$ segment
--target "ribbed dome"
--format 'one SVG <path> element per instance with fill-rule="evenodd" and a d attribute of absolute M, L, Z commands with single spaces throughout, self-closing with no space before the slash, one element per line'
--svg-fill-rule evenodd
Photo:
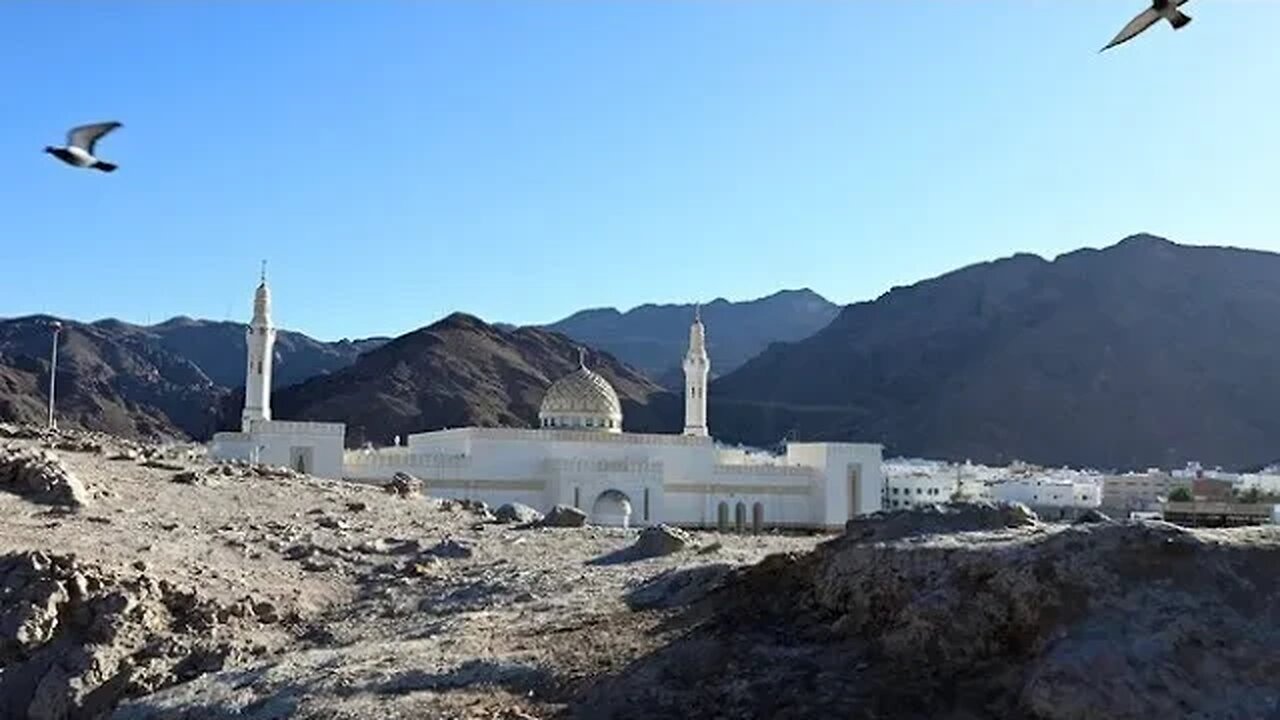
<path fill-rule="evenodd" d="M 621 431 L 622 413 L 621 404 L 616 392 L 605 378 L 581 365 L 577 370 L 553 383 L 545 395 L 540 407 L 539 416 L 542 427 L 551 428 L 598 429 L 616 432 Z"/>

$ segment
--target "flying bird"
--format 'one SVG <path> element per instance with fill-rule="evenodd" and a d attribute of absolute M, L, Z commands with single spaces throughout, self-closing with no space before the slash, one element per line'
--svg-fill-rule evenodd
<path fill-rule="evenodd" d="M 1183 27 L 1190 23 L 1192 18 L 1182 12 L 1179 8 L 1190 0 L 1152 0 L 1152 6 L 1135 17 L 1119 32 L 1114 39 L 1098 52 L 1101 52 L 1130 40 L 1157 22 L 1162 18 L 1166 19 L 1175 30 Z"/>
<path fill-rule="evenodd" d="M 79 126 L 72 129 L 67 134 L 67 145 L 63 147 L 45 146 L 44 151 L 72 166 L 83 168 L 90 168 L 109 173 L 117 169 L 117 165 L 99 160 L 93 154 L 96 143 L 104 136 L 123 124 L 112 121 Z"/>

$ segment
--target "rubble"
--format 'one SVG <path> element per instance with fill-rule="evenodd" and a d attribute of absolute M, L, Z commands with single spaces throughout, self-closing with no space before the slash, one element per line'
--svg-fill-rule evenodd
<path fill-rule="evenodd" d="M 520 503 L 508 503 L 499 507 L 495 513 L 495 519 L 501 523 L 515 523 L 526 524 L 535 523 L 543 519 L 542 514 L 530 506 Z"/>
<path fill-rule="evenodd" d="M 583 527 L 586 523 L 587 513 L 575 507 L 564 505 L 555 505 L 538 524 L 545 527 Z"/>
<path fill-rule="evenodd" d="M 203 599 L 195 592 L 177 588 L 144 572 L 129 579 L 78 561 L 73 556 L 21 551 L 0 557 L 0 717 L 22 720 L 68 720 L 97 717 L 123 699 L 150 693 L 199 673 L 219 670 L 247 649 L 218 639 L 218 626 L 253 619 Z"/>
<path fill-rule="evenodd" d="M 31 448 L 0 447 L 0 490 L 7 490 L 38 504 L 57 505 L 77 509 L 89 504 L 89 494 L 79 479 L 50 451 Z"/>

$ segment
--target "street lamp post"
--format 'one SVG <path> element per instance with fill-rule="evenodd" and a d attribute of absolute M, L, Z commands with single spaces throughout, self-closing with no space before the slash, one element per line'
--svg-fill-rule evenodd
<path fill-rule="evenodd" d="M 53 335 L 52 340 L 49 395 L 48 418 L 48 425 L 50 429 L 56 428 L 55 409 L 56 374 L 57 366 L 57 354 L 59 333 L 62 327 L 60 322 L 54 321 L 51 325 Z"/>

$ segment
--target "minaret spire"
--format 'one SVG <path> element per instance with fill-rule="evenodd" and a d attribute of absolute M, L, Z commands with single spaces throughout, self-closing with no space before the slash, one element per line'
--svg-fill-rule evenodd
<path fill-rule="evenodd" d="M 701 320 L 700 305 L 696 303 L 693 322 L 690 327 L 689 346 L 683 364 L 686 384 L 685 397 L 686 402 L 684 435 L 707 437 L 707 402 L 706 393 L 709 374 L 710 362 L 705 345 L 705 330 Z"/>
<path fill-rule="evenodd" d="M 253 421 L 271 420 L 270 396 L 272 380 L 273 350 L 276 332 L 271 319 L 270 291 L 266 283 L 266 261 L 262 260 L 260 272 L 260 284 L 254 294 L 253 316 L 246 332 L 247 362 L 244 405 L 242 415 L 242 431 L 251 433 Z"/>

